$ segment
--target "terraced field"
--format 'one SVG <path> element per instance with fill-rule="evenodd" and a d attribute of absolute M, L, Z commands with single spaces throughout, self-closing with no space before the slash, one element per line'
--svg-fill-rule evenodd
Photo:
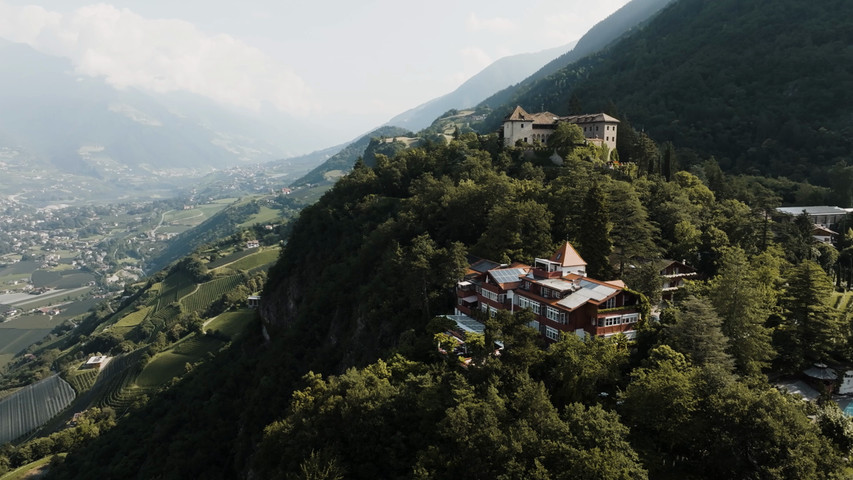
<path fill-rule="evenodd" d="M 78 394 L 89 390 L 95 383 L 98 375 L 98 371 L 94 369 L 86 369 L 88 370 L 76 371 L 66 377 L 66 380 Z"/>
<path fill-rule="evenodd" d="M 44 424 L 61 411 L 71 404 L 75 397 L 75 390 L 56 374 L 46 379 L 26 387 L 12 395 L 0 401 L 0 444 L 8 442 L 22 436 Z"/>

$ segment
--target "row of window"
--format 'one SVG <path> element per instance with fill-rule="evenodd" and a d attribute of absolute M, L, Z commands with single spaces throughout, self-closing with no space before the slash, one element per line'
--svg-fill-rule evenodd
<path fill-rule="evenodd" d="M 635 313 L 618 316 L 615 316 L 603 318 L 598 318 L 598 327 L 606 327 L 629 324 L 635 323 L 639 320 L 639 315 Z"/>
<path fill-rule="evenodd" d="M 500 294 L 490 291 L 486 289 L 480 288 L 480 294 L 484 297 L 495 302 L 504 303 L 506 299 L 506 294 Z"/>
<path fill-rule="evenodd" d="M 538 302 L 529 299 L 523 296 L 519 296 L 519 306 L 523 309 L 530 308 L 536 315 L 541 314 L 541 304 Z"/>

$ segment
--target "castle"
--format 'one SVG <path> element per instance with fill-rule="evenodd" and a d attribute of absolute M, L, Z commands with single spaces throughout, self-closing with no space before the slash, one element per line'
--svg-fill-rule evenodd
<path fill-rule="evenodd" d="M 579 115 L 573 115 L 561 117 L 549 112 L 529 114 L 522 107 L 517 106 L 510 115 L 504 118 L 502 133 L 505 146 L 513 146 L 520 140 L 526 143 L 534 144 L 535 143 L 546 144 L 548 138 L 555 129 L 558 123 L 565 122 L 576 124 L 581 128 L 588 142 L 599 146 L 604 145 L 611 151 L 615 150 L 619 120 L 603 113 Z"/>

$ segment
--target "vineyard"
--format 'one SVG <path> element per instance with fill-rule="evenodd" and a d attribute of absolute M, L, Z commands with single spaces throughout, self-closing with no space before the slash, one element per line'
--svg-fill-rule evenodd
<path fill-rule="evenodd" d="M 218 299 L 224 294 L 235 288 L 241 283 L 242 278 L 239 274 L 230 276 L 218 278 L 200 285 L 197 291 L 180 300 L 185 312 L 202 311 Z"/>
<path fill-rule="evenodd" d="M 207 265 L 210 270 L 218 268 L 236 261 L 244 257 L 251 255 L 256 252 L 250 249 L 247 249 L 229 254 L 221 257 L 215 260 L 208 263 Z"/>
<path fill-rule="evenodd" d="M 0 402 L 0 444 L 8 442 L 22 436 L 44 424 L 70 404 L 75 399 L 75 390 L 59 376 L 55 375 L 26 387 Z"/>
<path fill-rule="evenodd" d="M 271 264 L 277 260 L 279 255 L 279 248 L 272 248 L 256 251 L 249 255 L 245 256 L 225 265 L 229 269 L 234 271 L 245 270 L 251 273 L 260 268 Z"/>
<path fill-rule="evenodd" d="M 139 324 L 145 319 L 152 307 L 144 307 L 127 315 L 126 315 L 119 320 L 115 325 L 117 327 L 133 327 Z"/>
<path fill-rule="evenodd" d="M 181 271 L 170 274 L 163 282 L 163 287 L 159 296 L 159 303 L 158 310 L 174 302 L 178 302 L 183 297 L 192 292 L 195 288 L 195 284 L 189 276 L 189 275 Z"/>
<path fill-rule="evenodd" d="M 65 379 L 78 394 L 89 390 L 94 384 L 98 375 L 98 371 L 94 369 L 86 369 L 88 370 L 76 371 L 67 376 Z"/>

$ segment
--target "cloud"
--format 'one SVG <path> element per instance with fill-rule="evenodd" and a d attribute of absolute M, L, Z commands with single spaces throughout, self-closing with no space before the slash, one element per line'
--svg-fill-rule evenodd
<path fill-rule="evenodd" d="M 468 17 L 466 24 L 468 30 L 473 32 L 482 31 L 486 31 L 494 33 L 508 33 L 516 30 L 516 24 L 511 20 L 506 18 L 498 17 L 482 19 L 472 12 Z"/>
<path fill-rule="evenodd" d="M 317 107 L 312 103 L 310 90 L 298 75 L 261 51 L 228 35 L 212 35 L 202 32 L 189 22 L 178 20 L 145 18 L 127 9 L 118 9 L 110 5 L 100 4 L 81 7 L 67 14 L 52 12 L 36 6 L 15 7 L 0 3 L 0 37 L 27 44 L 42 52 L 70 58 L 78 74 L 101 77 L 117 88 L 135 87 L 158 92 L 186 91 L 205 96 L 222 103 L 256 110 L 265 105 L 271 105 L 279 110 L 296 114 L 306 114 Z"/>

